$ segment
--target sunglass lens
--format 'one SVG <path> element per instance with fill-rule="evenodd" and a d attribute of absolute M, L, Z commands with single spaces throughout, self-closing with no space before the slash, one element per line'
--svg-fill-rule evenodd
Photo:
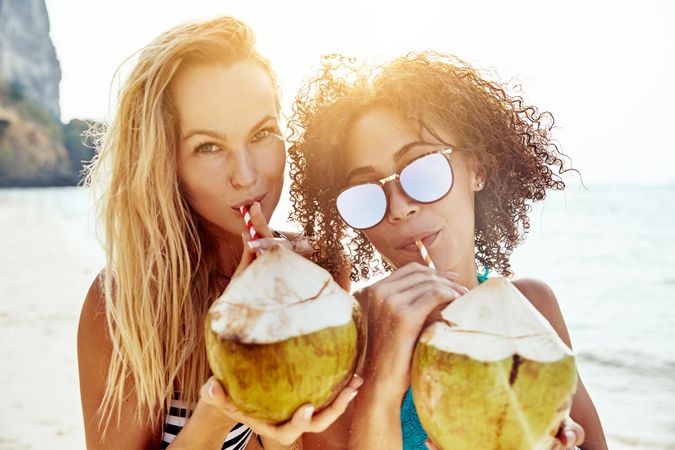
<path fill-rule="evenodd" d="M 452 171 L 448 161 L 445 156 L 439 153 L 433 153 L 418 159 L 412 162 L 401 171 L 400 176 L 400 183 L 406 193 L 416 201 L 428 203 L 439 199 L 448 193 L 452 185 Z"/>
<path fill-rule="evenodd" d="M 380 222 L 384 216 L 386 208 L 386 198 L 384 192 L 379 185 L 373 184 L 364 184 L 355 186 L 349 188 L 340 193 L 336 201 L 338 211 L 346 223 L 355 228 L 362 229 L 369 228 Z"/>

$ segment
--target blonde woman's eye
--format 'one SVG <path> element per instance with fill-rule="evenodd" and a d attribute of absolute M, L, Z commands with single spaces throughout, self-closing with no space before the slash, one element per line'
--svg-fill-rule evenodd
<path fill-rule="evenodd" d="M 253 137 L 252 142 L 254 143 L 258 143 L 270 140 L 273 138 L 280 138 L 279 133 L 275 129 L 271 128 L 265 128 L 256 132 Z"/>
<path fill-rule="evenodd" d="M 221 149 L 217 144 L 213 143 L 205 143 L 200 145 L 195 148 L 195 153 L 207 154 L 211 154 L 219 152 Z"/>

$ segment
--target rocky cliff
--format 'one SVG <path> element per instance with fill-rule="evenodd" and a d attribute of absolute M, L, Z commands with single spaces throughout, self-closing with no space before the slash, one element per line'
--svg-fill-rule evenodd
<path fill-rule="evenodd" d="M 56 52 L 49 35 L 49 18 L 44 0 L 0 0 L 0 80 L 21 90 L 25 97 L 40 106 L 56 121 L 60 121 L 59 94 L 59 84 L 61 77 L 61 71 Z"/>
<path fill-rule="evenodd" d="M 78 182 L 83 160 L 89 160 L 93 153 L 90 148 L 83 145 L 80 134 L 86 127 L 86 122 L 74 120 L 65 125 L 60 123 L 59 86 L 61 71 L 49 33 L 49 20 L 44 0 L 0 0 L 0 186 L 41 186 L 74 184 Z"/>

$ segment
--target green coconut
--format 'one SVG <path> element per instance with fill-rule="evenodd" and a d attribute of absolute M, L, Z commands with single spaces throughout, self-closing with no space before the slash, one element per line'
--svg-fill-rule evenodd
<path fill-rule="evenodd" d="M 569 413 L 572 397 L 576 389 L 577 375 L 574 356 L 549 323 L 509 280 L 494 277 L 444 308 L 441 321 L 432 324 L 422 333 L 414 351 L 411 378 L 415 406 L 422 425 L 435 445 L 442 449 L 521 450 L 548 448 L 555 437 L 561 423 Z"/>
<path fill-rule="evenodd" d="M 215 377 L 221 382 L 232 402 L 247 415 L 273 423 L 280 423 L 290 419 L 295 411 L 304 404 L 312 404 L 317 411 L 331 402 L 352 378 L 364 345 L 365 332 L 359 303 L 336 283 L 327 271 L 280 245 L 262 254 L 238 277 L 232 280 L 224 294 L 216 300 L 209 310 L 205 326 L 205 338 L 208 361 Z"/>

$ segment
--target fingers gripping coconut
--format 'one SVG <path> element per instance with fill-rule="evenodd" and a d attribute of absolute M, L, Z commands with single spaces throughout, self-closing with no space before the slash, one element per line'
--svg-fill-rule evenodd
<path fill-rule="evenodd" d="M 321 411 L 316 413 L 312 404 L 306 404 L 296 410 L 289 420 L 281 424 L 272 424 L 264 420 L 254 418 L 241 411 L 229 398 L 220 382 L 213 376 L 202 387 L 200 394 L 200 401 L 215 408 L 231 418 L 248 426 L 258 435 L 272 440 L 263 440 L 264 445 L 279 443 L 286 446 L 293 445 L 304 432 L 320 433 L 325 430 L 343 414 L 355 396 L 363 380 L 355 374 L 347 386 L 341 390 L 335 399 Z M 261 210 L 260 204 L 255 202 L 248 209 L 248 217 L 244 216 L 248 231 L 241 233 L 245 251 L 233 278 L 237 279 L 256 258 L 273 247 L 282 246 L 301 255 L 308 256 L 312 251 L 311 245 L 301 236 L 287 236 L 273 231 L 269 226 Z M 254 241 L 251 236 L 257 236 Z"/>
<path fill-rule="evenodd" d="M 215 408 L 236 421 L 247 425 L 258 435 L 263 437 L 263 445 L 275 448 L 279 445 L 293 447 L 303 433 L 309 432 L 314 433 L 320 433 L 330 426 L 339 417 L 344 413 L 363 381 L 360 377 L 355 375 L 346 388 L 341 391 L 333 402 L 319 413 L 315 414 L 313 406 L 309 405 L 299 408 L 287 422 L 279 425 L 269 423 L 262 420 L 255 419 L 241 412 L 228 398 L 220 382 L 212 377 L 202 387 L 200 393 L 200 401 Z"/>
<path fill-rule="evenodd" d="M 335 283 L 328 272 L 283 246 L 272 246 L 235 277 L 223 295 L 215 301 L 208 313 L 205 325 L 205 336 L 208 359 L 215 377 L 223 386 L 229 398 L 239 411 L 252 418 L 269 423 L 278 424 L 289 420 L 301 406 L 310 404 L 317 411 L 330 404 L 351 381 L 364 343 L 364 329 L 358 302 Z"/>
<path fill-rule="evenodd" d="M 547 321 L 509 280 L 494 277 L 442 309 L 442 320 L 431 324 L 421 335 L 414 353 L 411 378 L 416 408 L 421 422 L 434 444 L 442 449 L 549 449 L 555 442 L 561 425 L 568 415 L 577 380 L 574 356 Z"/>
<path fill-rule="evenodd" d="M 549 447 L 545 447 L 549 450 L 564 450 L 572 448 L 576 450 L 580 450 L 578 446 L 584 442 L 585 436 L 584 429 L 577 423 L 569 417 L 567 417 L 561 427 L 555 439 L 551 439 L 551 443 Z M 440 448 L 433 444 L 432 440 L 426 439 L 425 444 L 428 450 L 441 450 Z"/>
<path fill-rule="evenodd" d="M 313 250 L 308 240 L 301 234 L 290 238 L 284 234 L 273 231 L 267 222 L 259 202 L 256 202 L 241 210 L 243 218 L 247 231 L 242 233 L 242 240 L 247 251 L 243 252 L 241 260 L 233 276 L 235 278 L 243 272 L 255 258 L 273 247 L 282 246 L 299 254 L 306 257 L 311 256 Z"/>
<path fill-rule="evenodd" d="M 368 334 L 369 350 L 364 370 L 367 387 L 378 387 L 387 396 L 400 403 L 410 384 L 410 363 L 417 338 L 423 330 L 428 317 L 437 308 L 444 306 L 468 290 L 457 283 L 457 275 L 453 273 L 439 274 L 430 268 L 417 263 L 411 263 L 396 271 L 391 275 L 371 286 L 365 291 L 368 298 Z"/>

